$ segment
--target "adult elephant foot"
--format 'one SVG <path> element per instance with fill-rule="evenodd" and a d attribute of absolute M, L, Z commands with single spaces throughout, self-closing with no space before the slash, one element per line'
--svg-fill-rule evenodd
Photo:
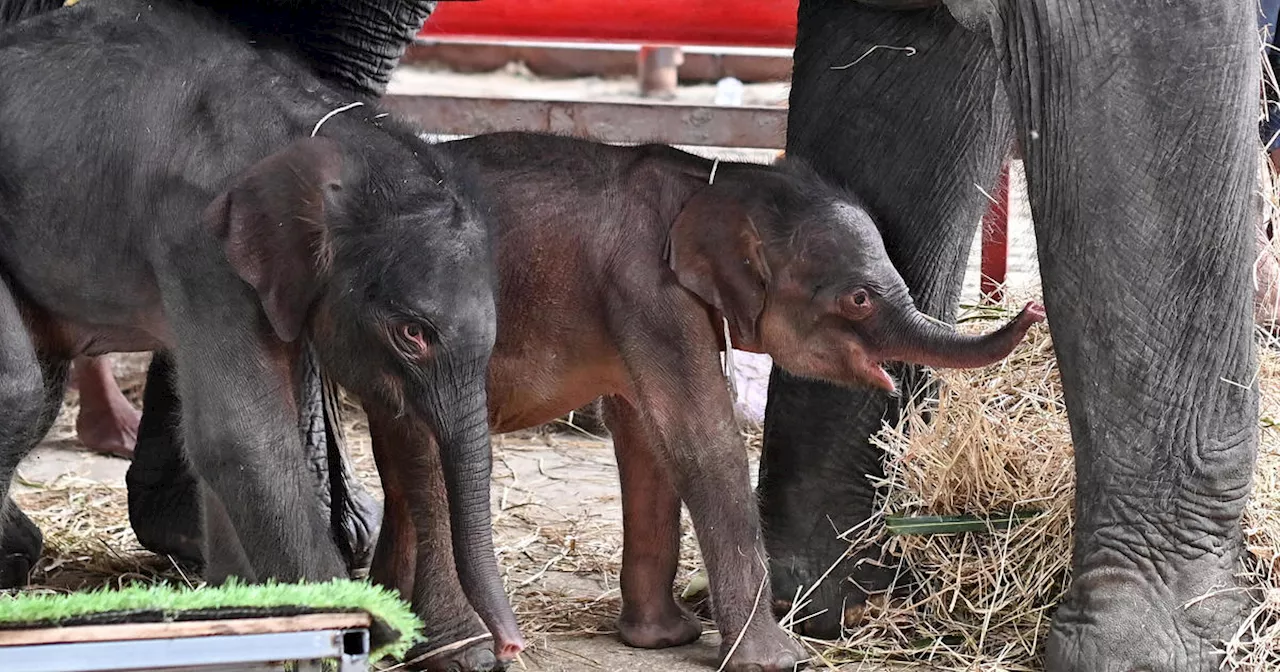
<path fill-rule="evenodd" d="M 823 639 L 838 638 L 843 628 L 855 626 L 869 597 L 886 593 L 895 575 L 878 545 L 865 546 L 850 554 L 850 544 L 842 535 L 863 525 L 873 512 L 876 494 L 870 479 L 883 475 L 880 453 L 866 439 L 886 412 L 887 399 L 878 394 L 858 393 L 794 377 L 776 367 L 771 378 L 758 490 L 765 539 L 769 552 L 770 578 L 775 601 L 774 613 L 780 619 L 789 614 L 797 621 L 792 627 L 798 634 Z M 813 427 L 847 428 L 849 433 L 832 436 L 813 433 Z M 794 459 L 799 454 L 811 456 L 813 462 Z"/>
<path fill-rule="evenodd" d="M 39 529 L 18 507 L 11 499 L 7 499 L 0 507 L 0 589 L 19 587 L 27 584 L 30 574 L 40 557 L 43 539 Z"/>
<path fill-rule="evenodd" d="M 1206 558 L 1178 565 L 1171 573 L 1101 568 L 1089 570 L 1074 579 L 1070 592 L 1058 610 L 1046 644 L 1047 668 L 1056 672 L 1097 672 L 1141 670 L 1152 672 L 1207 672 L 1220 669 L 1222 642 L 1230 640 L 1251 608 L 1246 590 L 1237 587 L 1232 571 L 1235 555 Z M 1131 564 L 1123 557 L 1109 557 L 1109 565 Z M 1176 585 L 1167 585 L 1162 576 L 1177 577 Z"/>
<path fill-rule="evenodd" d="M 192 566 L 202 566 L 200 484 L 184 458 L 179 431 L 181 408 L 173 377 L 174 363 L 166 353 L 156 353 L 149 369 L 143 402 L 143 414 L 134 459 L 126 475 L 131 523 L 140 543 L 155 554 L 170 555 Z M 310 356 L 303 358 L 300 379 L 299 428 L 314 476 L 315 502 L 330 518 L 334 538 L 351 573 L 358 573 L 369 565 L 381 517 L 381 506 L 357 480 L 347 460 L 341 431 L 336 388 L 327 387 Z"/>

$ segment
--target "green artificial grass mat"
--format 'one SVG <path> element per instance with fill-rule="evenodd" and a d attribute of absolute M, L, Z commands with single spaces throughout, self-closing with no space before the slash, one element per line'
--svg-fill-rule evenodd
<path fill-rule="evenodd" d="M 421 638 L 422 622 L 397 595 L 381 587 L 362 581 L 336 579 L 321 583 L 287 583 L 243 584 L 233 580 L 216 587 L 187 588 L 164 585 L 136 584 L 117 589 L 105 588 L 92 591 L 67 594 L 30 593 L 0 594 L 0 629 L 92 624 L 156 622 L 234 618 L 284 616 L 323 612 L 367 612 L 374 622 L 371 633 L 373 659 L 386 655 L 400 657 Z"/>

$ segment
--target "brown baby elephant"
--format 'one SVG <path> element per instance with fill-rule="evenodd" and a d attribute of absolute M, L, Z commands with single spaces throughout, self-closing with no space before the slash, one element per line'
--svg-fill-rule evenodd
<path fill-rule="evenodd" d="M 870 216 L 846 195 L 824 185 L 802 166 L 713 162 L 664 146 L 616 147 L 569 138 L 519 133 L 498 133 L 438 145 L 459 165 L 469 165 L 477 192 L 486 194 L 498 273 L 498 335 L 487 375 L 491 429 L 499 433 L 537 426 L 602 395 L 621 476 L 624 529 L 621 637 L 630 646 L 658 648 L 686 644 L 700 637 L 698 620 L 673 599 L 682 500 L 688 506 L 709 574 L 715 616 L 729 670 L 790 670 L 806 656 L 775 622 L 755 499 L 720 357 L 728 337 L 736 349 L 767 353 L 790 372 L 842 384 L 895 388 L 880 362 L 892 360 L 944 367 L 978 367 L 1003 359 L 1044 314 L 1030 303 L 1010 324 L 987 336 L 963 336 L 917 312 Z M 453 574 L 443 481 L 438 473 L 381 470 L 387 503 L 372 574 L 440 618 L 427 624 L 429 643 L 418 655 L 428 668 L 484 669 L 493 663 L 482 625 L 469 608 Z M 371 422 L 374 443 L 396 451 L 427 440 L 394 418 L 373 416 Z M 433 518 L 430 530 L 411 527 L 419 511 Z"/>

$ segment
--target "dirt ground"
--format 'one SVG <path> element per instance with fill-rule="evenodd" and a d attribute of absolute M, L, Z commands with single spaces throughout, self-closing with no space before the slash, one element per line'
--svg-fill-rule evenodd
<path fill-rule="evenodd" d="M 639 651 L 626 648 L 615 639 L 613 623 L 619 604 L 617 577 L 622 541 L 617 477 L 609 441 L 573 432 L 529 432 L 495 438 L 494 513 L 498 550 L 530 648 L 520 661 L 526 670 L 574 672 L 634 668 L 705 672 L 715 667 L 718 641 L 709 622 L 707 635 L 694 645 L 666 651 Z M 142 551 L 128 527 L 124 496 L 125 460 L 84 453 L 75 438 L 76 395 L 72 391 L 57 424 L 43 444 L 21 464 L 15 496 L 45 530 L 49 547 L 35 577 L 38 584 L 67 590 L 174 573 L 171 565 Z M 467 75 L 425 70 L 401 70 L 391 88 L 396 93 L 429 92 L 456 94 L 499 93 L 510 96 L 634 100 L 634 79 L 540 81 L 514 67 L 489 75 Z M 1012 223 L 1011 284 L 1022 288 L 1036 284 L 1035 259 L 1024 198 L 1014 198 Z M 358 473 L 378 493 L 364 422 L 353 414 L 348 432 Z M 147 355 L 126 355 L 114 357 L 118 377 L 136 400 Z M 786 84 L 747 85 L 747 103 L 785 104 Z M 697 554 L 686 516 L 685 550 L 678 588 L 682 588 L 697 567 Z M 768 162 L 775 152 L 694 150 L 730 158 Z M 681 88 L 680 101 L 711 102 L 714 86 Z M 964 295 L 969 302 L 977 298 L 977 240 Z M 840 667 L 849 670 L 889 670 L 866 662 Z"/>

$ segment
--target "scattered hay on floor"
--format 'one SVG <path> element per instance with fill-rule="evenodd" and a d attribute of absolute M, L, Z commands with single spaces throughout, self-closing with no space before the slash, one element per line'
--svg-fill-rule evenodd
<path fill-rule="evenodd" d="M 1038 326 L 1008 360 L 980 370 L 940 370 L 941 397 L 929 404 L 933 418 L 927 423 L 919 408 L 895 427 L 886 427 L 874 440 L 885 452 L 884 494 L 876 520 L 853 541 L 854 548 L 880 541 L 898 568 L 892 599 L 877 599 L 863 611 L 863 621 L 836 645 L 809 641 L 820 662 L 876 661 L 923 662 L 944 670 L 1039 670 L 1052 610 L 1069 583 L 1074 486 L 1073 455 L 1059 378 L 1048 329 Z M 1245 527 L 1250 551 L 1242 569 L 1246 582 L 1264 587 L 1252 617 L 1228 649 L 1228 669 L 1256 671 L 1280 669 L 1280 464 L 1280 430 L 1272 419 L 1280 419 L 1280 352 L 1265 349 L 1262 356 L 1262 440 L 1254 496 L 1247 513 Z M 914 534 L 901 534 L 904 517 L 951 516 L 958 518 L 929 521 Z M 980 532 L 944 533 L 958 524 L 986 528 Z"/>
<path fill-rule="evenodd" d="M 1259 375 L 1260 399 L 1260 434 L 1258 462 L 1255 471 L 1253 492 L 1246 510 L 1244 528 L 1247 550 L 1241 573 L 1242 582 L 1262 588 L 1255 594 L 1254 606 L 1247 620 L 1226 647 L 1227 669 L 1241 671 L 1280 670 L 1280 340 L 1273 332 L 1263 337 L 1268 346 L 1261 350 Z"/>
<path fill-rule="evenodd" d="M 23 483 L 27 488 L 14 498 L 44 533 L 44 551 L 31 576 L 31 585 L 21 590 L 41 592 L 72 592 L 111 586 L 119 587 L 135 583 L 183 586 L 200 585 L 200 579 L 188 569 L 184 570 L 171 558 L 157 556 L 141 548 L 129 524 L 125 488 L 74 478 L 59 478 L 53 484 Z"/>

